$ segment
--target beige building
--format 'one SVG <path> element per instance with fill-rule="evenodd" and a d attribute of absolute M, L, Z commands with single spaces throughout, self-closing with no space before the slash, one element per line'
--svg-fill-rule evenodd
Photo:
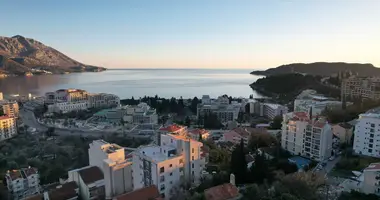
<path fill-rule="evenodd" d="M 68 172 L 68 181 L 75 181 L 79 188 L 79 192 L 81 199 L 90 200 L 105 199 L 105 191 L 104 176 L 102 171 L 96 166 L 89 166 L 78 169 L 72 170 Z"/>
<path fill-rule="evenodd" d="M 116 106 L 116 107 L 120 105 L 120 99 L 117 95 L 111 94 L 101 93 L 95 94 L 89 94 L 88 97 L 88 106 L 91 107 L 96 108 L 103 107 L 107 107 Z"/>
<path fill-rule="evenodd" d="M 19 106 L 17 102 L 13 101 L 14 102 L 6 101 L 1 101 L 0 99 L 0 108 L 2 108 L 4 114 L 10 117 L 14 118 L 18 118 L 19 114 Z"/>
<path fill-rule="evenodd" d="M 14 137 L 17 133 L 17 131 L 16 122 L 14 118 L 4 115 L 5 116 L 0 116 L 0 141 L 8 139 Z"/>
<path fill-rule="evenodd" d="M 346 143 L 346 144 L 350 144 L 352 135 L 353 135 L 353 126 L 347 123 L 340 123 L 332 126 L 332 131 L 335 136 L 339 138 L 341 144 Z"/>
<path fill-rule="evenodd" d="M 361 191 L 362 192 L 368 194 L 373 194 L 380 195 L 380 163 L 373 163 L 363 170 L 363 174 L 364 178 L 360 189 Z"/>
<path fill-rule="evenodd" d="M 355 76 L 345 79 L 343 79 L 341 89 L 341 96 L 343 100 L 343 96 L 344 97 L 349 100 L 358 98 L 371 99 L 376 100 L 380 99 L 380 78 L 378 77 L 356 77 Z"/>

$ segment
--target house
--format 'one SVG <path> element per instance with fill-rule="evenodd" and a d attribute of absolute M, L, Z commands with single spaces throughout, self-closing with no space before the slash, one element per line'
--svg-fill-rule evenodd
<path fill-rule="evenodd" d="M 104 177 L 103 173 L 99 167 L 95 166 L 88 166 L 78 169 L 72 170 L 68 172 L 69 177 L 68 181 L 74 181 L 78 184 L 79 188 L 79 192 L 82 199 L 104 199 L 105 197 L 105 188 Z"/>
<path fill-rule="evenodd" d="M 79 189 L 78 185 L 73 181 L 61 185 L 57 186 L 57 188 L 50 191 L 44 194 L 44 196 L 49 198 L 45 198 L 45 200 L 76 200 L 78 199 Z"/>
<path fill-rule="evenodd" d="M 367 194 L 373 194 L 380 195 L 380 186 L 379 188 L 380 182 L 380 163 L 371 163 L 368 167 L 363 170 L 363 176 L 364 178 L 361 187 L 360 191 Z"/>
<path fill-rule="evenodd" d="M 153 185 L 151 185 L 151 186 L 139 189 L 136 190 L 113 198 L 113 200 L 162 200 L 164 199 L 160 197 L 160 194 L 157 188 L 157 186 Z"/>
<path fill-rule="evenodd" d="M 241 196 L 237 187 L 234 185 L 230 183 L 226 183 L 226 184 L 216 186 L 205 190 L 205 196 L 206 200 L 236 200 L 240 198 Z"/>
<path fill-rule="evenodd" d="M 351 140 L 353 133 L 353 126 L 347 123 L 339 123 L 332 126 L 332 131 L 334 135 L 338 138 L 339 138 L 341 144 L 345 144 L 344 143 L 348 144 L 352 141 Z"/>
<path fill-rule="evenodd" d="M 254 130 L 255 129 L 249 128 L 244 128 L 238 127 L 240 128 L 236 128 L 225 133 L 224 133 L 223 137 L 223 141 L 226 142 L 231 142 L 234 144 L 240 144 L 241 139 L 243 139 L 245 145 L 249 145 L 248 144 L 251 134 Z"/>
<path fill-rule="evenodd" d="M 23 168 L 19 170 L 12 170 L 7 172 L 5 176 L 8 191 L 13 194 L 13 199 L 21 199 L 40 193 L 39 176 L 38 170 L 35 168 L 30 167 L 28 168 Z"/>

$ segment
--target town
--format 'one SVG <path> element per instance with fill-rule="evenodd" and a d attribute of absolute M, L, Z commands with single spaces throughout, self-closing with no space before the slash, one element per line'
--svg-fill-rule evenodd
<path fill-rule="evenodd" d="M 251 96 L 247 98 L 237 98 L 222 94 L 218 97 L 203 95 L 201 99 L 193 99 L 149 97 L 122 99 L 115 95 L 104 93 L 92 93 L 79 89 L 65 89 L 49 92 L 42 96 L 13 96 L 0 93 L 0 173 L 3 180 L 1 199 L 55 200 L 60 199 L 111 199 L 115 200 L 182 199 L 228 200 L 237 199 L 327 199 L 335 200 L 348 199 L 376 199 L 380 192 L 379 180 L 380 174 L 380 108 L 376 101 L 380 100 L 379 78 L 353 76 L 341 77 L 340 87 L 341 95 L 339 99 L 324 95 L 313 89 L 303 89 L 287 104 L 281 104 L 270 98 L 255 99 Z"/>

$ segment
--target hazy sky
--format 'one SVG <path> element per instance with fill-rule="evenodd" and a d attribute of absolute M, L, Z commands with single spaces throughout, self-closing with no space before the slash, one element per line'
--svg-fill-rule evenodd
<path fill-rule="evenodd" d="M 298 62 L 335 61 L 371 63 L 380 68 L 380 0 L 209 0 L 70 0 L 1 0 L 0 24 L 0 35 L 5 36 L 21 35 L 38 40 L 54 48 L 83 63 L 109 67 L 178 68 L 249 68 L 253 69 L 275 67 L 282 64 Z"/>

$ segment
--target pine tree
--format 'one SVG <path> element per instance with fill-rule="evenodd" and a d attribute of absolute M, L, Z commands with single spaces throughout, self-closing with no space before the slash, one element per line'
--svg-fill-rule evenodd
<path fill-rule="evenodd" d="M 240 145 L 236 147 L 232 153 L 231 158 L 231 173 L 233 173 L 235 175 L 236 179 L 236 183 L 239 184 L 245 183 L 247 179 L 247 163 L 245 159 L 244 146 L 244 142 L 242 138 L 240 144 Z"/>

